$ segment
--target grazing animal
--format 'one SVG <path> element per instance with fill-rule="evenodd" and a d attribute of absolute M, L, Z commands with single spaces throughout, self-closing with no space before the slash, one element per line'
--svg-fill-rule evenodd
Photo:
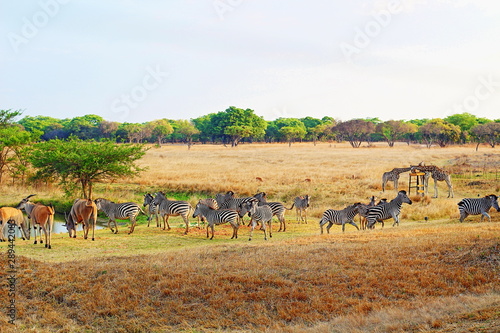
<path fill-rule="evenodd" d="M 372 229 L 377 221 L 381 222 L 383 228 L 384 224 L 383 221 L 392 217 L 394 220 L 393 228 L 396 224 L 399 225 L 399 216 L 401 209 L 402 203 L 407 203 L 411 205 L 413 203 L 407 195 L 406 191 L 401 190 L 395 198 L 389 202 L 374 206 L 368 208 L 367 217 L 367 228 Z"/>
<path fill-rule="evenodd" d="M 27 239 L 28 241 L 30 238 L 30 228 L 27 224 L 24 217 L 22 211 L 16 208 L 10 207 L 2 207 L 0 210 L 0 222 L 2 222 L 2 225 L 0 229 L 0 241 L 6 241 L 4 231 L 7 226 L 9 222 L 13 222 L 14 225 L 17 225 L 21 233 L 21 236 L 23 240 Z"/>
<path fill-rule="evenodd" d="M 274 217 L 275 216 L 276 216 L 280 224 L 280 226 L 278 232 L 282 232 L 281 231 L 285 232 L 286 230 L 286 225 L 285 214 L 286 210 L 291 210 L 293 209 L 293 205 L 289 208 L 285 207 L 283 203 L 277 202 L 267 202 L 266 200 L 266 196 L 264 192 L 261 192 L 253 196 L 259 200 L 259 206 L 268 205 L 271 209 Z"/>
<path fill-rule="evenodd" d="M 263 179 L 260 177 L 256 177 L 256 179 L 255 177 L 256 181 L 261 182 L 263 182 Z"/>
<path fill-rule="evenodd" d="M 214 236 L 214 225 L 219 225 L 225 223 L 230 223 L 233 229 L 233 234 L 231 239 L 237 238 L 238 229 L 239 227 L 238 218 L 239 216 L 237 211 L 229 209 L 225 209 L 215 210 L 199 202 L 196 206 L 193 217 L 203 216 L 208 222 L 207 227 L 207 239 L 209 236 L 209 227 L 211 230 L 211 240 Z"/>
<path fill-rule="evenodd" d="M 164 225 L 163 230 L 168 227 L 167 231 L 171 229 L 168 223 L 169 216 L 181 216 L 183 219 L 186 226 L 185 229 L 184 234 L 187 234 L 189 230 L 189 214 L 193 209 L 191 205 L 186 201 L 181 201 L 171 200 L 167 199 L 163 192 L 158 192 L 155 197 L 153 203 L 158 206 L 159 213 L 163 218 Z"/>
<path fill-rule="evenodd" d="M 235 193 L 233 191 L 229 191 L 224 194 L 220 193 L 216 194 L 215 200 L 216 200 L 219 207 L 225 202 L 233 198 Z"/>
<path fill-rule="evenodd" d="M 398 190 L 398 183 L 401 172 L 402 173 L 410 171 L 412 169 L 409 167 L 407 168 L 395 168 L 390 171 L 384 173 L 382 177 L 382 191 L 385 192 L 385 186 L 388 181 L 393 181 L 394 183 L 394 188 L 397 192 Z"/>
<path fill-rule="evenodd" d="M 65 213 L 66 227 L 69 233 L 69 237 L 76 238 L 76 225 L 79 223 L 83 223 L 84 235 L 84 239 L 88 238 L 89 229 L 92 225 L 92 240 L 95 241 L 95 228 L 97 221 L 97 207 L 95 203 L 90 199 L 76 199 L 73 204 L 68 217 Z"/>
<path fill-rule="evenodd" d="M 153 218 L 153 215 L 155 218 L 157 227 L 161 227 L 159 220 L 158 206 L 153 202 L 154 198 L 152 194 L 148 193 L 144 195 L 143 207 L 149 206 L 148 207 L 148 214 L 149 212 L 148 219 L 148 227 L 150 226 L 150 222 Z"/>
<path fill-rule="evenodd" d="M 488 218 L 489 222 L 491 222 L 491 218 L 488 213 L 491 207 L 495 208 L 499 213 L 500 211 L 498 202 L 498 198 L 496 195 L 492 194 L 486 196 L 482 198 L 466 198 L 461 200 L 458 204 L 460 215 L 460 223 L 469 215 L 477 215 L 481 214 L 481 221 L 483 221 L 484 217 Z"/>
<path fill-rule="evenodd" d="M 244 204 L 246 210 L 250 213 L 251 221 L 251 229 L 249 237 L 250 241 L 252 238 L 253 232 L 258 222 L 262 225 L 262 229 L 264 232 L 264 239 L 267 240 L 267 227 L 269 227 L 269 237 L 272 238 L 272 229 L 271 222 L 273 214 L 271 207 L 267 205 L 259 206 L 259 204 L 256 200 L 252 202 L 248 202 Z"/>
<path fill-rule="evenodd" d="M 51 238 L 53 227 L 54 214 L 55 214 L 54 208 L 50 205 L 51 206 L 47 206 L 40 204 L 36 204 L 29 201 L 30 196 L 31 197 L 35 195 L 33 194 L 25 198 L 18 204 L 16 208 L 21 210 L 24 209 L 31 220 L 34 228 L 34 235 L 35 239 L 34 244 L 37 244 L 37 231 L 36 225 L 40 226 L 39 227 L 39 231 L 40 243 L 42 244 L 43 242 L 41 234 L 43 229 L 45 237 L 45 247 L 51 250 Z"/>
<path fill-rule="evenodd" d="M 340 210 L 329 209 L 324 212 L 322 217 L 319 223 L 321 231 L 321 234 L 323 234 L 323 226 L 327 223 L 329 224 L 326 228 L 328 235 L 330 228 L 334 225 L 342 225 L 342 232 L 346 231 L 345 230 L 345 224 L 348 223 L 354 226 L 359 230 L 359 228 L 353 220 L 355 216 L 359 213 L 359 208 L 363 205 L 360 203 L 356 203 L 345 208 Z"/>
<path fill-rule="evenodd" d="M 436 166 L 431 165 L 429 166 L 422 165 L 422 161 L 419 165 L 415 166 L 411 166 L 411 171 L 413 172 L 416 170 L 418 170 L 425 173 L 424 178 L 424 184 L 425 192 L 428 193 L 428 183 L 429 177 L 433 177 L 434 183 L 434 189 L 435 191 L 434 198 L 438 198 L 438 192 L 437 181 L 445 181 L 448 187 L 448 198 L 453 198 L 454 194 L 453 191 L 453 187 L 450 175 L 445 171 Z M 430 172 L 430 176 L 429 175 Z"/>
<path fill-rule="evenodd" d="M 310 205 L 310 199 L 309 195 L 304 195 L 306 196 L 299 196 L 294 199 L 294 205 L 296 209 L 296 220 L 300 222 L 301 221 L 305 221 L 306 225 L 307 223 L 307 209 Z M 304 218 L 302 215 L 303 211 L 304 213 Z"/>
<path fill-rule="evenodd" d="M 141 212 L 146 215 L 146 213 L 141 209 L 139 205 L 133 202 L 119 203 L 115 203 L 103 198 L 99 198 L 94 201 L 98 210 L 102 210 L 108 218 L 108 226 L 113 233 L 118 233 L 116 219 L 123 220 L 129 219 L 131 224 L 129 234 L 133 233 L 136 223 L 136 219 L 139 213 Z M 112 228 L 110 224 L 113 221 L 115 229 Z"/>

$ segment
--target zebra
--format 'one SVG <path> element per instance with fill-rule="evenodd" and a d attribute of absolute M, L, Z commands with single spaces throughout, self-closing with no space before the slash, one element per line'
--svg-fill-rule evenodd
<path fill-rule="evenodd" d="M 148 193 L 144 195 L 144 199 L 143 206 L 144 207 L 148 206 L 148 213 L 149 211 L 148 220 L 148 227 L 150 226 L 150 222 L 153 218 L 153 216 L 155 217 L 156 221 L 157 227 L 161 227 L 159 220 L 158 206 L 152 202 L 155 200 L 153 195 L 149 193 Z"/>
<path fill-rule="evenodd" d="M 139 205 L 133 202 L 119 203 L 115 203 L 103 198 L 99 198 L 94 201 L 98 209 L 104 212 L 108 218 L 108 226 L 113 233 L 118 233 L 116 219 L 123 220 L 130 219 L 131 224 L 129 234 L 133 233 L 136 223 L 136 218 L 140 212 L 146 215 L 146 213 L 141 209 Z M 112 228 L 110 224 L 113 221 L 115 229 Z"/>
<path fill-rule="evenodd" d="M 218 205 L 220 206 L 225 202 L 233 198 L 234 198 L 234 193 L 233 191 L 229 191 L 224 194 L 220 193 L 216 194 L 216 195 L 215 199 Z"/>
<path fill-rule="evenodd" d="M 207 227 L 207 239 L 209 236 L 209 228 L 211 228 L 211 241 L 214 237 L 214 225 L 219 225 L 225 223 L 230 223 L 233 229 L 233 234 L 231 239 L 237 238 L 237 234 L 239 226 L 238 219 L 239 216 L 237 210 L 227 209 L 223 209 L 215 210 L 199 202 L 198 203 L 194 211 L 193 216 L 195 218 L 199 216 L 203 216 L 208 222 Z"/>
<path fill-rule="evenodd" d="M 218 210 L 219 208 L 219 206 L 216 200 L 217 199 L 210 198 L 206 198 L 204 199 L 200 199 L 199 202 L 213 209 Z M 203 223 L 205 220 L 203 216 L 198 216 L 198 228 L 200 228 L 200 219 Z"/>
<path fill-rule="evenodd" d="M 491 218 L 488 213 L 491 207 L 495 208 L 499 213 L 500 211 L 498 201 L 498 197 L 493 194 L 486 196 L 482 198 L 466 198 L 461 200 L 458 204 L 460 215 L 460 223 L 469 215 L 476 215 L 481 214 L 481 221 L 483 221 L 484 217 L 488 218 L 489 222 L 491 222 Z"/>
<path fill-rule="evenodd" d="M 267 228 L 269 225 L 269 237 L 272 238 L 272 229 L 271 222 L 273 215 L 272 210 L 270 206 L 266 205 L 259 206 L 259 204 L 256 200 L 251 202 L 248 202 L 244 204 L 246 210 L 250 213 L 251 219 L 251 229 L 249 237 L 249 241 L 252 240 L 253 231 L 258 222 L 260 222 L 262 226 L 262 230 L 264 231 L 264 239 L 267 240 Z"/>
<path fill-rule="evenodd" d="M 220 205 L 219 204 L 219 209 L 231 209 L 236 211 L 240 213 L 242 209 L 242 205 L 252 201 L 258 202 L 257 198 L 251 197 L 245 197 L 243 198 L 232 198 L 224 202 Z M 243 223 L 243 217 L 245 213 L 241 214 L 239 214 L 239 218 Z"/>
<path fill-rule="evenodd" d="M 184 233 L 186 235 L 189 230 L 189 215 L 193 207 L 186 201 L 182 201 L 170 200 L 166 198 L 164 193 L 159 191 L 154 198 L 153 203 L 158 206 L 159 213 L 163 219 L 163 230 L 168 227 L 167 231 L 171 229 L 168 223 L 169 216 L 181 216 L 183 219 L 186 226 Z"/>
<path fill-rule="evenodd" d="M 390 171 L 386 172 L 383 173 L 382 180 L 382 192 L 385 192 L 385 186 L 388 181 L 393 181 L 394 183 L 394 188 L 397 192 L 398 190 L 398 183 L 400 176 L 401 173 L 407 172 L 411 170 L 410 166 L 409 168 L 395 168 Z"/>
<path fill-rule="evenodd" d="M 323 234 L 323 226 L 327 223 L 329 224 L 326 228 L 328 235 L 330 229 L 334 224 L 338 225 L 342 225 L 342 232 L 346 231 L 345 230 L 345 224 L 348 223 L 354 226 L 359 230 L 359 228 L 353 219 L 359 212 L 359 208 L 361 207 L 362 203 L 357 203 L 348 206 L 341 210 L 327 209 L 323 214 L 322 218 L 319 222 L 320 227 L 321 231 L 321 234 Z"/>
<path fill-rule="evenodd" d="M 296 220 L 300 222 L 301 221 L 305 221 L 306 225 L 307 223 L 307 209 L 310 205 L 310 199 L 309 195 L 304 195 L 306 196 L 299 196 L 294 199 L 294 205 L 296 209 Z M 305 218 L 302 216 L 302 212 L 304 212 Z M 300 221 L 299 219 L 300 216 Z"/>
<path fill-rule="evenodd" d="M 277 218 L 280 223 L 280 227 L 278 231 L 279 232 L 283 231 L 284 232 L 286 231 L 285 214 L 286 210 L 292 210 L 294 205 L 294 204 L 289 208 L 285 207 L 283 203 L 277 202 L 267 202 L 266 199 L 266 195 L 263 191 L 253 196 L 259 200 L 259 206 L 267 205 L 271 208 L 273 215 L 277 217 Z"/>
<path fill-rule="evenodd" d="M 367 228 L 372 229 L 377 221 L 381 222 L 383 228 L 384 222 L 382 221 L 392 217 L 395 221 L 393 227 L 397 224 L 399 227 L 399 216 L 401 209 L 402 203 L 407 203 L 411 205 L 412 203 L 411 199 L 407 195 L 406 191 L 401 190 L 395 198 L 389 202 L 374 206 L 368 208 L 367 217 Z"/>

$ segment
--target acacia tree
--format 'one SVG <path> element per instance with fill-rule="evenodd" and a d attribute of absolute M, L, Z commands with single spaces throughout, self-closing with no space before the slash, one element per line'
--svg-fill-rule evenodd
<path fill-rule="evenodd" d="M 375 126 L 373 122 L 360 119 L 354 119 L 347 121 L 343 122 L 339 122 L 334 128 L 337 133 L 338 139 L 346 140 L 350 143 L 353 148 L 359 148 L 363 141 L 368 141 L 371 135 L 375 130 Z"/>
<path fill-rule="evenodd" d="M 23 148 L 32 141 L 32 134 L 23 130 L 17 126 L 13 126 L 2 128 L 0 125 L 0 184 L 2 183 L 2 179 L 5 172 L 9 171 L 13 176 L 20 173 L 24 173 L 26 171 L 22 152 Z"/>
<path fill-rule="evenodd" d="M 478 125 L 471 128 L 471 132 L 476 139 L 477 143 L 476 148 L 477 152 L 480 143 L 484 142 L 489 144 L 493 148 L 500 143 L 500 123 L 491 122 L 484 124 Z"/>
<path fill-rule="evenodd" d="M 143 145 L 131 144 L 119 144 L 109 141 L 100 142 L 92 141 L 85 141 L 72 137 L 68 140 L 52 140 L 35 144 L 29 149 L 28 160 L 36 170 L 35 179 L 48 180 L 58 179 L 68 194 L 74 193 L 79 184 L 84 198 L 92 198 L 92 188 L 94 182 L 112 179 L 127 176 L 134 176 L 145 170 L 134 163 L 141 158 L 147 149 Z"/>
<path fill-rule="evenodd" d="M 177 122 L 176 120 L 177 126 L 177 127 L 176 131 L 187 144 L 188 146 L 188 150 L 190 149 L 192 145 L 193 137 L 194 136 L 200 133 L 200 132 L 190 121 L 186 120 L 178 120 Z"/>
<path fill-rule="evenodd" d="M 389 147 L 393 147 L 396 141 L 402 140 L 409 134 L 417 132 L 418 129 L 416 125 L 410 123 L 406 123 L 402 121 L 389 120 L 385 122 L 379 123 L 376 126 L 376 133 L 380 134 L 386 141 L 388 143 Z"/>
<path fill-rule="evenodd" d="M 256 115 L 252 109 L 243 109 L 230 106 L 229 108 L 222 112 L 212 115 L 211 120 L 211 126 L 213 131 L 219 136 L 229 138 L 233 147 L 238 145 L 241 139 L 248 137 L 252 137 L 259 138 L 264 136 L 267 125 L 267 123 L 263 118 Z"/>
<path fill-rule="evenodd" d="M 461 131 L 459 126 L 448 123 L 441 119 L 437 118 L 430 121 L 420 127 L 419 131 L 426 142 L 427 148 L 430 148 L 435 141 L 441 147 L 446 147 L 449 143 L 458 141 L 460 137 Z"/>
<path fill-rule="evenodd" d="M 151 135 L 156 138 L 157 142 L 160 147 L 163 141 L 166 137 L 174 132 L 174 130 L 171 124 L 165 119 L 159 119 L 161 120 L 157 120 L 147 123 L 147 124 L 150 128 Z"/>

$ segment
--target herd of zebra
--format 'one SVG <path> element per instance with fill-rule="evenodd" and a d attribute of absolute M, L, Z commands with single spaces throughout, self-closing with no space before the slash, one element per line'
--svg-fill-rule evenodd
<path fill-rule="evenodd" d="M 136 223 L 136 218 L 140 212 L 148 216 L 148 228 L 152 219 L 156 218 L 156 226 L 164 229 L 171 230 L 168 221 L 170 216 L 181 216 L 185 225 L 184 235 L 189 232 L 189 217 L 192 213 L 193 218 L 198 218 L 198 228 L 202 221 L 207 223 L 206 234 L 209 238 L 209 228 L 211 232 L 210 240 L 214 238 L 214 225 L 229 223 L 233 229 L 232 239 L 238 237 L 238 230 L 244 216 L 249 215 L 251 228 L 249 240 L 252 239 L 254 229 L 259 223 L 264 233 L 264 240 L 272 236 L 271 219 L 276 216 L 280 224 L 278 232 L 286 232 L 285 212 L 295 207 L 297 221 L 307 223 L 307 210 L 310 205 L 310 195 L 297 196 L 289 209 L 282 202 L 267 202 L 265 192 L 260 192 L 251 197 L 235 198 L 233 190 L 223 194 L 217 194 L 215 198 L 200 199 L 194 209 L 188 201 L 169 200 L 162 191 L 153 195 L 149 193 L 144 195 L 143 207 L 147 207 L 148 215 L 136 202 L 116 203 L 100 197 L 94 201 L 87 199 L 75 199 L 69 215 L 65 214 L 66 224 L 70 237 L 76 237 L 76 224 L 83 223 L 85 240 L 91 227 L 93 241 L 98 210 L 102 211 L 108 218 L 108 226 L 114 234 L 119 232 L 116 220 L 130 220 L 129 234 L 133 233 Z M 383 199 L 376 203 L 374 195 L 369 204 L 356 203 L 339 210 L 329 209 L 324 212 L 319 222 L 321 234 L 325 225 L 328 234 L 332 225 L 341 225 L 344 232 L 346 223 L 360 229 L 354 221 L 356 215 L 361 215 L 361 229 L 373 229 L 377 221 L 384 226 L 384 220 L 392 218 L 394 221 L 393 226 L 399 225 L 399 217 L 403 203 L 413 204 L 406 191 L 401 190 L 394 199 L 388 201 Z M 22 200 L 16 208 L 10 207 L 0 207 L 0 241 L 4 241 L 5 229 L 8 224 L 17 225 L 21 231 L 22 237 L 29 239 L 31 222 L 26 226 L 21 210 L 25 210 L 28 216 L 28 221 L 32 220 L 37 244 L 36 231 L 38 225 L 40 233 L 40 243 L 43 243 L 41 236 L 42 230 L 45 235 L 45 246 L 51 248 L 51 236 L 54 208 L 29 202 L 31 195 Z M 497 195 L 492 194 L 481 198 L 464 198 L 458 204 L 461 223 L 469 215 L 481 215 L 481 221 L 486 217 L 492 222 L 488 213 L 492 207 L 500 212 Z"/>

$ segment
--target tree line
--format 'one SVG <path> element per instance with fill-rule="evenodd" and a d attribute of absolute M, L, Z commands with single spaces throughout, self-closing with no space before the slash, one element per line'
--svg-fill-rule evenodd
<path fill-rule="evenodd" d="M 347 141 L 354 147 L 358 147 L 364 142 L 386 142 L 391 147 L 397 142 L 419 142 L 428 146 L 437 145 L 444 147 L 451 144 L 460 144 L 474 142 L 478 144 L 485 143 L 494 148 L 500 141 L 500 119 L 494 120 L 477 117 L 469 113 L 455 114 L 442 119 L 438 118 L 434 119 L 394 120 L 382 121 L 377 118 L 355 119 L 341 121 L 329 116 L 320 119 L 312 117 L 296 118 L 281 118 L 271 121 L 266 121 L 252 110 L 231 106 L 225 110 L 188 120 L 160 119 L 142 123 L 121 123 L 104 120 L 101 116 L 91 114 L 74 118 L 60 119 L 44 116 L 27 116 L 15 122 L 20 129 L 30 133 L 35 140 L 65 139 L 72 136 L 85 140 L 93 139 L 98 140 L 107 139 L 117 142 L 140 143 L 186 143 L 189 147 L 196 142 L 229 144 L 236 147 L 240 142 L 283 142 L 291 144 L 297 141 L 307 141 L 315 143 L 319 141 Z M 11 117 L 2 121 L 12 121 L 17 116 L 21 115 L 22 111 L 0 110 L 0 118 Z"/>

